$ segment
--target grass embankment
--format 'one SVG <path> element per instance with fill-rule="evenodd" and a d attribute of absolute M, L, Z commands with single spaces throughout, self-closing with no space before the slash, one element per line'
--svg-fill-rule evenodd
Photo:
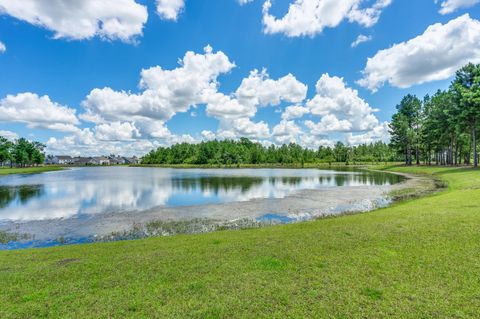
<path fill-rule="evenodd" d="M 444 192 L 369 213 L 253 230 L 219 232 L 201 235 L 183 235 L 172 237 L 41 249 L 0 252 L 0 318 L 60 317 L 95 318 L 117 317 L 148 318 L 284 318 L 289 317 L 328 318 L 477 318 L 480 311 L 480 170 L 423 168 L 393 168 L 397 171 L 431 174 L 448 182 L 449 186 Z"/>
<path fill-rule="evenodd" d="M 41 173 L 45 172 L 62 170 L 63 168 L 59 166 L 39 166 L 37 167 L 13 168 L 0 167 L 0 177 L 1 175 L 20 174 L 28 174 Z"/>

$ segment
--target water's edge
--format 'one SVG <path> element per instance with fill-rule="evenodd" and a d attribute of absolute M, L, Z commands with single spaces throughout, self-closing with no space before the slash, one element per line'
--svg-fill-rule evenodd
<path fill-rule="evenodd" d="M 64 228 L 67 232 L 72 230 L 74 226 L 71 219 L 63 219 L 22 223 L 17 222 L 0 225 L 0 250 L 55 246 L 73 244 L 135 239 L 151 237 L 201 233 L 223 230 L 234 230 L 263 227 L 281 224 L 299 222 L 332 216 L 365 212 L 388 206 L 395 201 L 397 196 L 393 194 L 408 190 L 424 189 L 428 183 L 429 178 L 408 174 L 388 172 L 406 177 L 405 181 L 392 185 L 379 187 L 363 186 L 348 187 L 349 194 L 348 199 L 344 198 L 346 188 L 333 189 L 303 190 L 293 195 L 280 199 L 258 199 L 247 202 L 238 202 L 171 208 L 159 207 L 140 212 L 136 211 L 106 214 L 100 221 L 98 216 L 82 221 L 80 226 L 91 231 L 93 227 L 96 231 L 94 236 L 82 234 L 81 230 L 74 236 L 59 235 L 54 239 L 40 238 L 29 235 L 31 229 L 44 229 L 47 234 L 49 230 Z M 232 212 L 240 213 L 238 218 L 232 219 L 225 218 L 225 212 Z M 171 216 L 183 215 L 180 220 L 173 220 Z M 214 218 L 202 217 L 202 212 L 206 212 Z"/>

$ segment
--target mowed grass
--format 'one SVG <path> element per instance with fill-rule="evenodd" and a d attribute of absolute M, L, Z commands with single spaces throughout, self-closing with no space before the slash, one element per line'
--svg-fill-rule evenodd
<path fill-rule="evenodd" d="M 13 168 L 4 167 L 0 167 L 0 175 L 21 174 L 28 174 L 41 173 L 51 171 L 55 171 L 62 170 L 63 168 L 59 166 L 39 166 L 37 167 Z"/>
<path fill-rule="evenodd" d="M 478 318 L 480 311 L 480 171 L 468 169 L 422 168 L 392 168 L 397 171 L 433 174 L 449 182 L 449 188 L 439 194 L 368 213 L 282 226 L 251 230 L 218 232 L 207 234 L 40 249 L 0 252 L 0 318 L 302 318 Z"/>

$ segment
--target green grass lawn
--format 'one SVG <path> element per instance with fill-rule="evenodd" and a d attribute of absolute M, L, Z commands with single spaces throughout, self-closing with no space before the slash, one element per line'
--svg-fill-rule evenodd
<path fill-rule="evenodd" d="M 242 318 L 478 318 L 480 311 L 480 171 L 468 169 L 423 168 L 393 168 L 398 171 L 433 174 L 449 183 L 448 189 L 441 193 L 368 213 L 267 228 L 119 242 L 57 247 L 53 248 L 0 252 L 0 318 Z"/>
<path fill-rule="evenodd" d="M 0 167 L 0 177 L 1 175 L 20 174 L 26 174 L 41 173 L 51 171 L 55 171 L 62 170 L 63 168 L 59 166 L 39 166 L 37 167 L 15 168 Z"/>

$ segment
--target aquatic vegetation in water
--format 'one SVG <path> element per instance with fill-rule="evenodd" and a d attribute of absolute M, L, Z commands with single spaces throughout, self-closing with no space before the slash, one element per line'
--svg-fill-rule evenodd
<path fill-rule="evenodd" d="M 127 230 L 117 232 L 113 232 L 108 235 L 95 237 L 93 241 L 112 241 L 136 239 L 152 237 L 171 236 L 181 234 L 195 234 L 226 230 L 240 230 L 245 229 L 258 228 L 281 223 L 280 221 L 273 220 L 263 221 L 258 221 L 250 219 L 241 219 L 233 221 L 223 221 L 208 219 L 192 219 L 194 220 L 170 221 L 166 221 L 156 220 L 148 222 L 144 224 L 137 223 Z"/>
<path fill-rule="evenodd" d="M 412 186 L 414 187 L 409 187 L 396 190 L 390 192 L 389 195 L 390 199 L 395 202 L 419 198 L 441 191 L 448 187 L 447 183 L 437 178 L 433 178 L 418 178 L 417 183 Z"/>

